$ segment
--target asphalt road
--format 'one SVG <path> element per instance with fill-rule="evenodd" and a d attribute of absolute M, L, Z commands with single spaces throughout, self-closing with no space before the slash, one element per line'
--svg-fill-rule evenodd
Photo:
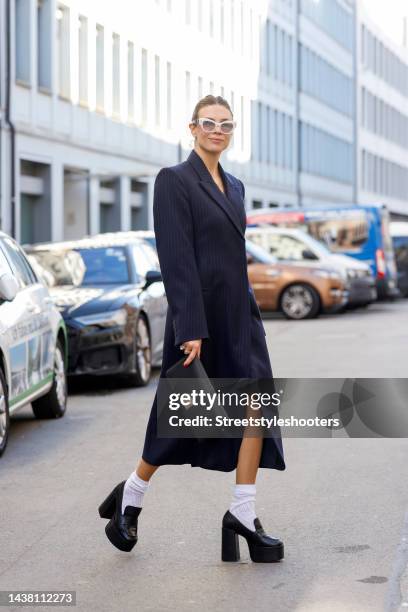
<path fill-rule="evenodd" d="M 287 470 L 260 470 L 257 482 L 257 512 L 266 530 L 285 541 L 285 559 L 277 564 L 252 564 L 244 539 L 240 539 L 242 562 L 233 565 L 220 561 L 221 519 L 229 504 L 235 473 L 212 472 L 188 466 L 162 466 L 152 479 L 139 520 L 139 542 L 131 553 L 121 553 L 110 544 L 104 533 L 105 521 L 98 517 L 97 507 L 114 485 L 128 476 L 139 456 L 155 388 L 154 380 L 146 389 L 125 389 L 107 378 L 71 384 L 68 409 L 64 418 L 53 421 L 35 421 L 29 406 L 14 416 L 9 447 L 0 462 L 0 590 L 75 590 L 78 610 L 104 612 L 196 610 L 238 611 L 353 612 L 407 610 L 408 588 L 407 440 L 403 439 L 283 439 Z M 295 323 L 274 316 L 264 320 L 275 377 L 406 377 L 408 300 L 375 305 L 361 311 Z"/>

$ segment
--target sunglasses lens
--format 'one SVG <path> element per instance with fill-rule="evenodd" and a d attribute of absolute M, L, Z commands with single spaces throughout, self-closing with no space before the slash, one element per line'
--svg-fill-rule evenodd
<path fill-rule="evenodd" d="M 221 131 L 226 134 L 229 134 L 233 132 L 234 126 L 233 122 L 223 122 L 221 126 Z"/>
<path fill-rule="evenodd" d="M 206 119 L 202 122 L 202 127 L 204 131 L 208 132 L 212 132 L 215 128 L 215 124 L 212 120 Z"/>

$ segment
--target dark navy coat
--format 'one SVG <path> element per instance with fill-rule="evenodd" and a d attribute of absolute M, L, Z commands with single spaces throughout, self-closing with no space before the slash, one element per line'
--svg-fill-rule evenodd
<path fill-rule="evenodd" d="M 186 161 L 160 170 L 155 181 L 153 208 L 156 243 L 168 304 L 164 341 L 163 358 L 160 377 L 165 377 L 166 370 L 185 355 L 179 348 L 184 341 L 202 338 L 201 360 L 210 378 L 273 378 L 261 316 L 248 278 L 245 242 L 246 214 L 244 204 L 244 187 L 242 181 L 218 167 L 224 184 L 225 196 L 218 187 L 200 156 L 193 150 Z M 156 415 L 157 393 L 149 417 L 142 458 L 152 465 L 183 464 L 222 471 L 231 471 L 236 468 L 241 439 L 233 438 L 197 440 L 193 438 L 158 438 Z M 260 466 L 282 470 L 286 468 L 281 438 L 264 438 Z"/>

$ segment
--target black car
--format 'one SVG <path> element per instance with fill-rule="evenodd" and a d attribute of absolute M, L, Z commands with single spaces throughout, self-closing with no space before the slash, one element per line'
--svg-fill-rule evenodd
<path fill-rule="evenodd" d="M 133 236 L 126 236 L 119 234 L 103 234 L 74 241 L 25 245 L 25 249 L 32 263 L 48 286 L 54 302 L 61 312 L 67 326 L 69 346 L 68 375 L 97 374 L 124 374 L 135 386 L 146 385 L 150 379 L 151 368 L 161 364 L 167 303 L 156 251 L 150 244 Z"/>

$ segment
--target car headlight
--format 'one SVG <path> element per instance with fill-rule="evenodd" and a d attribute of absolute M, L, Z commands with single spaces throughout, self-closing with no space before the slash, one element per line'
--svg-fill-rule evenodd
<path fill-rule="evenodd" d="M 342 279 L 341 274 L 340 275 L 337 271 L 323 270 L 313 270 L 313 273 L 318 276 L 325 278 L 330 278 L 340 280 Z"/>
<path fill-rule="evenodd" d="M 102 327 L 125 326 L 127 318 L 127 313 L 126 309 L 122 308 L 117 310 L 109 311 L 87 315 L 75 318 L 76 321 L 84 325 L 97 325 Z"/>

